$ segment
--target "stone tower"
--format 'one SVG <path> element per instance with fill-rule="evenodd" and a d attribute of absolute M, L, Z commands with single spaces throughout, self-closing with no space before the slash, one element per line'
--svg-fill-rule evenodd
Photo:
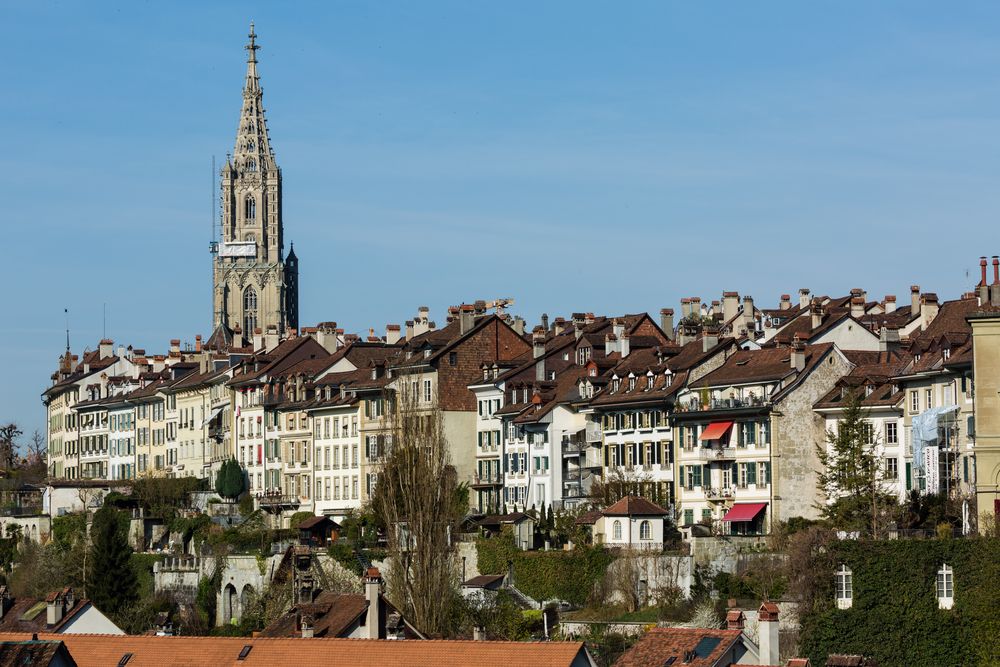
<path fill-rule="evenodd" d="M 233 154 L 229 156 L 221 171 L 221 225 L 219 243 L 213 243 L 213 325 L 217 332 L 240 333 L 244 339 L 251 340 L 255 330 L 284 332 L 285 327 L 298 327 L 298 262 L 293 249 L 283 258 L 282 186 L 281 177 L 270 142 L 262 104 L 262 91 L 257 70 L 256 37 L 252 23 L 249 35 L 247 68 L 242 97 L 242 106 Z M 238 346 L 240 342 L 238 334 L 234 341 Z"/>

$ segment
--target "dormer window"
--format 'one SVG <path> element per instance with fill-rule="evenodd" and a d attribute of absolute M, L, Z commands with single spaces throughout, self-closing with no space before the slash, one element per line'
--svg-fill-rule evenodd
<path fill-rule="evenodd" d="M 629 391 L 631 391 L 635 389 L 636 379 L 635 377 L 630 377 L 629 380 Z"/>
<path fill-rule="evenodd" d="M 654 385 L 655 380 L 654 376 L 650 374 L 650 375 L 647 376 L 647 389 L 652 389 Z"/>
<path fill-rule="evenodd" d="M 620 386 L 620 379 L 616 378 L 615 377 L 612 381 L 612 392 L 616 392 L 619 390 Z"/>
<path fill-rule="evenodd" d="M 950 348 L 945 348 L 943 351 L 943 359 L 947 361 L 950 357 Z"/>
<path fill-rule="evenodd" d="M 430 357 L 431 355 L 431 350 L 432 349 L 428 348 L 423 351 L 423 356 L 425 359 Z"/>

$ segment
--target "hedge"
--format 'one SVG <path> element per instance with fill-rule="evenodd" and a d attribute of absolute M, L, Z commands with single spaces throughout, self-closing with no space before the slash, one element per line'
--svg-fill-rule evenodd
<path fill-rule="evenodd" d="M 611 554 L 599 547 L 577 547 L 569 551 L 525 551 L 518 549 L 507 534 L 492 538 L 478 538 L 477 543 L 477 562 L 479 571 L 484 574 L 507 574 L 509 562 L 513 562 L 515 586 L 523 593 L 539 601 L 558 599 L 582 606 L 586 604 L 595 584 L 602 579 L 613 558 Z"/>
<path fill-rule="evenodd" d="M 813 664 L 824 664 L 828 655 L 834 653 L 859 654 L 874 658 L 882 665 L 1000 665 L 1000 540 L 981 538 L 875 541 L 841 541 L 833 544 L 822 568 L 827 571 L 822 590 L 817 592 L 815 609 L 802 612 L 801 649 Z M 833 597 L 834 571 L 842 562 L 852 570 L 853 596 L 851 609 L 837 610 Z M 954 607 L 950 610 L 939 610 L 936 594 L 936 573 L 944 562 L 952 567 L 954 574 Z"/>

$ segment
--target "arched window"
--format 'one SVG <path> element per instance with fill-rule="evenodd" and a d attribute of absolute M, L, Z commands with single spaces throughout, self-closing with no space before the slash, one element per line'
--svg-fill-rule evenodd
<path fill-rule="evenodd" d="M 249 158 L 246 165 L 247 171 L 252 172 L 257 172 L 257 164 L 255 160 Z"/>
<path fill-rule="evenodd" d="M 248 195 L 245 201 L 245 220 L 252 221 L 256 219 L 256 203 L 255 199 L 252 195 Z"/>
<path fill-rule="evenodd" d="M 619 542 L 622 538 L 622 525 L 620 520 L 615 520 L 613 524 L 613 539 Z"/>
<path fill-rule="evenodd" d="M 954 593 L 953 570 L 948 564 L 942 564 L 937 574 L 937 598 L 940 609 L 951 609 L 954 603 Z"/>
<path fill-rule="evenodd" d="M 244 324 L 244 336 L 252 336 L 257 326 L 257 318 L 258 300 L 257 293 L 253 286 L 248 286 L 245 290 L 243 296 Z"/>
<path fill-rule="evenodd" d="M 838 609 L 847 609 L 852 606 L 853 594 L 853 580 L 852 570 L 842 563 L 837 571 L 835 577 L 836 601 Z"/>
<path fill-rule="evenodd" d="M 255 125 L 253 121 L 250 121 L 247 126 L 247 131 L 253 133 L 251 132 L 255 132 Z"/>
<path fill-rule="evenodd" d="M 247 150 L 250 151 L 254 151 L 256 147 L 255 142 L 251 141 L 250 140 L 247 144 Z"/>
<path fill-rule="evenodd" d="M 652 540 L 651 529 L 651 524 L 649 520 L 641 521 L 639 530 L 640 536 L 640 540 Z"/>

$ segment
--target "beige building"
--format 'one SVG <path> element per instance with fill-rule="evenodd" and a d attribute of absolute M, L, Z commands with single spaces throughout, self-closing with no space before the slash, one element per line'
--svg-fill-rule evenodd
<path fill-rule="evenodd" d="M 977 474 L 976 483 L 976 509 L 981 521 L 1000 515 L 1000 307 L 1000 298 L 997 303 L 969 316 L 969 321 L 972 327 L 974 352 L 974 373 L 977 380 L 975 395 L 975 445 Z M 1000 296 L 1000 285 L 995 285 L 997 296 Z"/>
<path fill-rule="evenodd" d="M 249 341 L 257 331 L 280 333 L 298 326 L 297 260 L 292 249 L 286 259 L 283 255 L 281 175 L 270 142 L 262 104 L 262 94 L 257 68 L 255 34 L 251 23 L 247 66 L 242 105 L 234 150 L 221 171 L 221 226 L 219 242 L 212 245 L 213 256 L 214 310 L 213 325 L 217 331 L 240 332 Z"/>

